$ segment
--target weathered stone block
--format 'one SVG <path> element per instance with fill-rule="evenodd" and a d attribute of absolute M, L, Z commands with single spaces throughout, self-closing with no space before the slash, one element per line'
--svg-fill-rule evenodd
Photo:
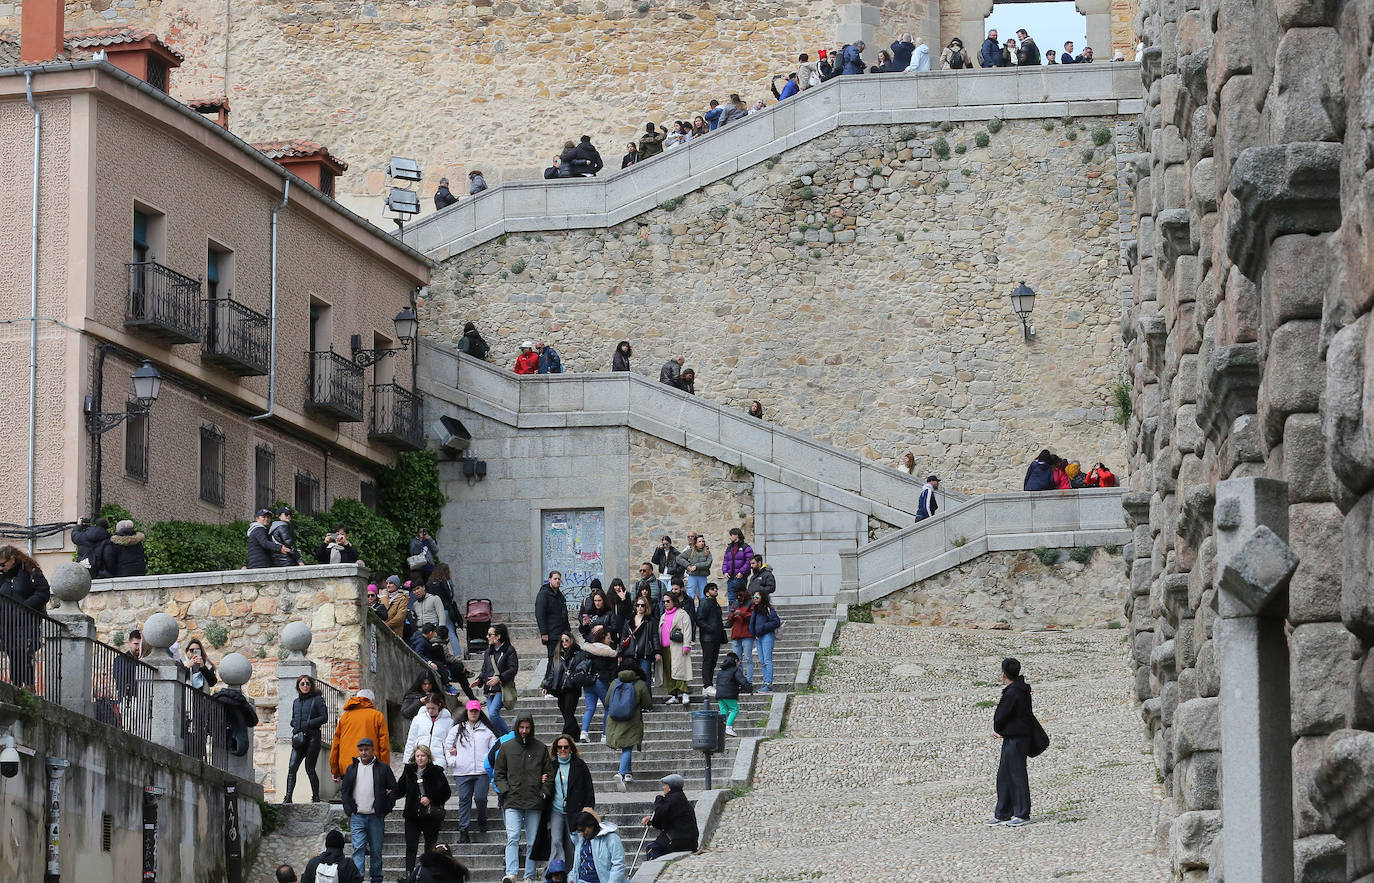
<path fill-rule="evenodd" d="M 1173 752 L 1176 758 L 1182 759 L 1198 752 L 1213 752 L 1221 750 L 1220 699 L 1213 697 L 1193 699 L 1180 703 L 1173 716 L 1173 733 L 1174 737 Z M 1206 642 L 1205 649 L 1210 649 L 1210 642 Z"/>
<path fill-rule="evenodd" d="M 1299 142 L 1275 146 L 1251 147 L 1240 153 L 1231 172 L 1229 194 L 1235 198 L 1237 211 L 1227 216 L 1227 252 L 1231 260 L 1250 278 L 1258 278 L 1268 244 L 1275 236 L 1294 233 L 1320 233 L 1336 229 L 1340 222 L 1339 192 L 1341 144 L 1329 142 Z"/>
<path fill-rule="evenodd" d="M 1295 736 L 1325 734 L 1346 725 L 1348 685 L 1355 672 L 1355 666 L 1349 655 L 1347 641 L 1348 633 L 1340 623 L 1311 623 L 1297 626 L 1290 637 L 1290 686 L 1292 731 Z"/>
<path fill-rule="evenodd" d="M 1218 697 L 1220 690 L 1220 678 L 1219 669 L 1214 660 L 1214 642 L 1209 639 L 1199 647 L 1195 668 L 1198 679 L 1197 688 L 1200 696 L 1206 698 Z"/>
<path fill-rule="evenodd" d="M 1321 763 L 1325 741 L 1325 736 L 1300 737 L 1294 741 L 1291 753 L 1293 800 L 1294 835 L 1299 838 L 1330 832 L 1315 801 L 1320 798 L 1315 788 L 1315 775 Z"/>
<path fill-rule="evenodd" d="M 1221 832 L 1221 813 L 1217 810 L 1194 810 L 1180 813 L 1174 820 L 1169 834 L 1171 862 L 1174 868 L 1181 870 L 1205 868 L 1209 865 L 1209 856 L 1213 841 Z"/>
<path fill-rule="evenodd" d="M 1273 76 L 1264 110 L 1270 144 L 1297 141 L 1340 141 L 1345 129 L 1345 103 L 1342 48 L 1336 29 L 1325 27 L 1289 29 L 1280 39 L 1274 62 Z"/>
<path fill-rule="evenodd" d="M 1317 27 L 1334 23 L 1337 5 L 1335 0 L 1276 0 L 1274 7 L 1277 14 L 1279 26 L 1284 29 L 1303 27 Z"/>
<path fill-rule="evenodd" d="M 1324 834 L 1297 839 L 1294 843 L 1294 883 L 1346 883 L 1346 845 L 1334 835 Z"/>
<path fill-rule="evenodd" d="M 1290 582 L 1288 619 L 1295 624 L 1340 620 L 1341 575 L 1340 557 L 1332 552 L 1333 539 L 1340 535 L 1343 518 L 1336 506 L 1330 503 L 1300 503 L 1289 506 L 1289 543 L 1300 563 Z"/>
<path fill-rule="evenodd" d="M 1334 260 L 1330 250 L 1331 234 L 1310 235 L 1294 234 L 1275 238 L 1270 247 L 1261 287 L 1261 306 L 1262 324 L 1267 334 L 1287 322 L 1297 319 L 1321 319 L 1324 294 L 1332 284 Z"/>
<path fill-rule="evenodd" d="M 1371 326 L 1369 315 L 1365 314 L 1335 334 L 1327 351 L 1323 415 L 1323 424 L 1328 462 L 1338 485 L 1331 487 L 1337 502 L 1346 511 L 1353 503 L 1351 497 L 1361 495 L 1374 486 L 1374 437 L 1364 409 L 1366 337 Z"/>
<path fill-rule="evenodd" d="M 1349 726 L 1365 730 L 1374 730 L 1374 650 L 1365 649 L 1361 658 L 1356 660 L 1357 668 L 1355 677 L 1351 680 L 1349 710 Z"/>
<path fill-rule="evenodd" d="M 1284 425 L 1282 437 L 1282 477 L 1289 487 L 1290 503 L 1321 502 L 1329 501 L 1331 497 L 1329 478 L 1325 465 L 1325 444 L 1322 432 L 1321 417 L 1315 413 L 1297 413 L 1288 417 Z"/>
<path fill-rule="evenodd" d="M 1195 753 L 1186 758 L 1177 759 L 1174 768 L 1175 794 L 1186 811 L 1219 809 L 1220 805 L 1220 752 L 1207 751 Z"/>
<path fill-rule="evenodd" d="M 1260 87 L 1256 78 L 1246 75 L 1229 76 L 1222 81 L 1224 85 L 1213 88 L 1213 111 L 1216 116 L 1214 152 L 1217 163 L 1215 171 L 1219 181 L 1227 181 L 1236 160 L 1243 151 L 1262 142 L 1263 117 L 1259 112 Z M 1215 84 L 1219 70 L 1214 53 L 1209 69 L 1209 74 Z"/>
<path fill-rule="evenodd" d="M 1264 373 L 1257 400 L 1257 409 L 1267 446 L 1272 447 L 1282 442 L 1285 422 L 1289 415 L 1307 412 L 1317 413 L 1323 387 L 1323 366 L 1318 353 L 1320 322 L 1315 320 L 1300 320 L 1287 323 L 1275 330 L 1268 342 L 1268 351 L 1264 359 Z M 1318 458 L 1306 462 L 1314 466 L 1322 461 Z M 1303 454 L 1311 454 L 1310 450 L 1304 449 Z"/>
<path fill-rule="evenodd" d="M 1374 512 L 1374 494 L 1367 494 L 1347 513 L 1342 525 L 1342 586 L 1340 607 L 1342 620 L 1348 629 L 1367 642 L 1374 642 L 1374 570 L 1370 569 L 1374 561 L 1371 551 L 1374 535 L 1371 517 Z"/>

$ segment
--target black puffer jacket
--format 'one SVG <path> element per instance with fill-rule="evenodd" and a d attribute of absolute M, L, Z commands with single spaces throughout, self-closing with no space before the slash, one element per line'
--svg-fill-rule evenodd
<path fill-rule="evenodd" d="M 1004 688 L 994 713 L 993 726 L 995 732 L 1004 738 L 1023 737 L 1031 737 L 1033 728 L 1031 686 L 1019 675 L 1013 682 Z"/>
<path fill-rule="evenodd" d="M 145 535 L 141 532 L 134 531 L 126 534 L 117 533 L 109 538 L 102 551 L 102 564 L 105 575 L 113 577 L 142 576 L 147 574 L 147 562 L 144 544 Z"/>
<path fill-rule="evenodd" d="M 328 713 L 327 706 L 320 692 L 317 690 L 304 696 L 298 695 L 293 704 L 291 720 L 292 733 L 313 733 L 318 736 L 322 728 L 328 721 Z"/>
<path fill-rule="evenodd" d="M 697 623 L 699 631 L 699 641 L 717 644 L 723 644 L 726 640 L 721 608 L 717 600 L 706 595 L 702 601 L 697 613 Z"/>
<path fill-rule="evenodd" d="M 560 636 L 571 631 L 565 595 L 560 591 L 555 591 L 546 581 L 537 592 L 535 613 L 538 630 L 541 635 L 547 635 L 549 644 L 556 643 Z"/>
<path fill-rule="evenodd" d="M 0 597 L 4 597 L 38 611 L 43 611 L 47 604 L 50 596 L 49 584 L 41 570 L 36 568 L 31 572 L 25 570 L 22 564 L 15 562 L 10 570 L 0 575 Z"/>
<path fill-rule="evenodd" d="M 249 527 L 246 535 L 247 547 L 246 567 L 251 569 L 275 567 L 274 558 L 280 554 L 280 545 L 272 541 L 266 526 L 254 521 Z"/>
<path fill-rule="evenodd" d="M 101 564 L 97 557 L 102 546 L 110 537 L 110 533 L 106 527 L 94 523 L 83 526 L 74 527 L 71 532 L 72 540 L 76 548 L 76 561 L 90 561 L 93 578 L 100 575 L 97 571 Z"/>

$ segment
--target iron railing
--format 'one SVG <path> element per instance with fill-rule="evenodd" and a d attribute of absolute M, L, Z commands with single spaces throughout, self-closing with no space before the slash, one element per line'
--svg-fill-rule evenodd
<path fill-rule="evenodd" d="M 333 685 L 322 680 L 317 680 L 317 684 L 326 703 L 328 715 L 328 723 L 322 730 L 325 740 L 332 739 L 332 733 L 343 711 L 343 707 L 348 698 L 346 693 Z"/>
<path fill-rule="evenodd" d="M 403 450 L 418 450 L 424 446 L 424 437 L 421 419 L 422 399 L 420 394 L 406 389 L 394 383 L 372 385 L 372 415 L 369 438 Z"/>
<path fill-rule="evenodd" d="M 268 374 L 270 369 L 270 338 L 269 317 L 233 300 L 231 296 L 205 300 L 205 334 L 202 350 L 202 359 L 220 365 L 237 374 L 247 376 Z"/>
<path fill-rule="evenodd" d="M 91 692 L 96 720 L 143 739 L 152 740 L 154 668 L 130 654 L 98 641 L 87 639 L 92 666 Z"/>
<path fill-rule="evenodd" d="M 129 278 L 128 302 L 124 324 L 176 343 L 191 343 L 201 340 L 201 283 L 152 261 L 127 263 Z"/>
<path fill-rule="evenodd" d="M 227 769 L 229 763 L 228 740 L 228 723 L 224 705 L 203 692 L 188 685 L 181 685 L 183 720 L 183 753 L 220 769 Z"/>
<path fill-rule="evenodd" d="M 66 635 L 65 626 L 40 612 L 8 598 L 0 598 L 0 680 L 33 693 L 53 702 L 61 702 L 61 654 L 60 639 Z"/>
<path fill-rule="evenodd" d="M 343 422 L 360 422 L 363 418 L 363 368 L 331 350 L 308 352 L 309 370 L 309 383 L 305 407 L 331 415 Z"/>

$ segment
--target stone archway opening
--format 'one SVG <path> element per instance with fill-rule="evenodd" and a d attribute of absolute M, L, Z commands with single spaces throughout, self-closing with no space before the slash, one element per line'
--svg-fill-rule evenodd
<path fill-rule="evenodd" d="M 1001 43 L 1015 37 L 1018 29 L 1026 29 L 1044 56 L 1050 52 L 1063 53 L 1065 41 L 1073 41 L 1075 53 L 1080 52 L 1085 45 L 1089 45 L 1086 16 L 1078 10 L 1072 0 L 1052 0 L 1048 2 L 1018 2 L 1014 0 L 998 0 L 983 23 L 979 41 L 990 30 L 997 30 Z M 1097 46 L 1093 46 L 1095 53 L 1101 57 L 1102 49 Z M 1109 53 L 1102 61 L 1111 58 Z"/>
<path fill-rule="evenodd" d="M 1061 48 L 1064 41 L 1074 39 L 1076 51 L 1081 51 L 1081 42 L 1093 47 L 1098 61 L 1108 61 L 1112 58 L 1111 0 L 1074 0 L 1072 7 L 1083 18 L 1082 33 L 1075 37 L 1065 36 L 1056 40 L 1053 33 L 1038 34 L 1035 29 L 1023 21 L 1012 25 L 1005 34 L 1000 24 L 989 24 L 989 18 L 994 15 L 994 0 L 944 0 L 944 4 L 960 9 L 960 19 L 957 33 L 970 49 L 980 46 L 990 28 L 997 27 L 1001 41 L 1014 35 L 1017 28 L 1026 26 L 1043 52 L 1056 45 Z M 1068 6 L 1068 0 L 1055 3 L 1030 2 L 1026 0 L 1003 0 L 996 7 L 1011 7 L 1010 18 L 1014 21 L 1021 17 L 1015 7 Z M 998 8 L 998 15 L 1006 15 Z"/>

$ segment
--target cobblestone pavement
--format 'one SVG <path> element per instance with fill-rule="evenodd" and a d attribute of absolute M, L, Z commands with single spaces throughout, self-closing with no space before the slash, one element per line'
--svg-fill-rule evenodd
<path fill-rule="evenodd" d="M 1159 854 L 1153 836 L 1160 796 L 1156 773 L 1131 690 L 1125 630 L 1031 632 L 1027 633 L 848 623 L 842 630 L 838 655 L 823 658 L 814 692 L 794 697 L 784 737 L 764 744 L 758 761 L 755 790 L 727 806 L 709 850 L 670 866 L 660 880 L 752 883 L 795 880 L 872 881 L 1153 881 L 1169 879 L 1167 858 Z M 1000 693 L 999 663 L 1007 655 L 1019 657 L 1034 691 L 1035 711 L 1053 740 L 1048 753 L 1030 761 L 1032 824 L 1016 829 L 982 827 L 994 806 L 998 740 L 991 733 L 992 707 Z"/>

